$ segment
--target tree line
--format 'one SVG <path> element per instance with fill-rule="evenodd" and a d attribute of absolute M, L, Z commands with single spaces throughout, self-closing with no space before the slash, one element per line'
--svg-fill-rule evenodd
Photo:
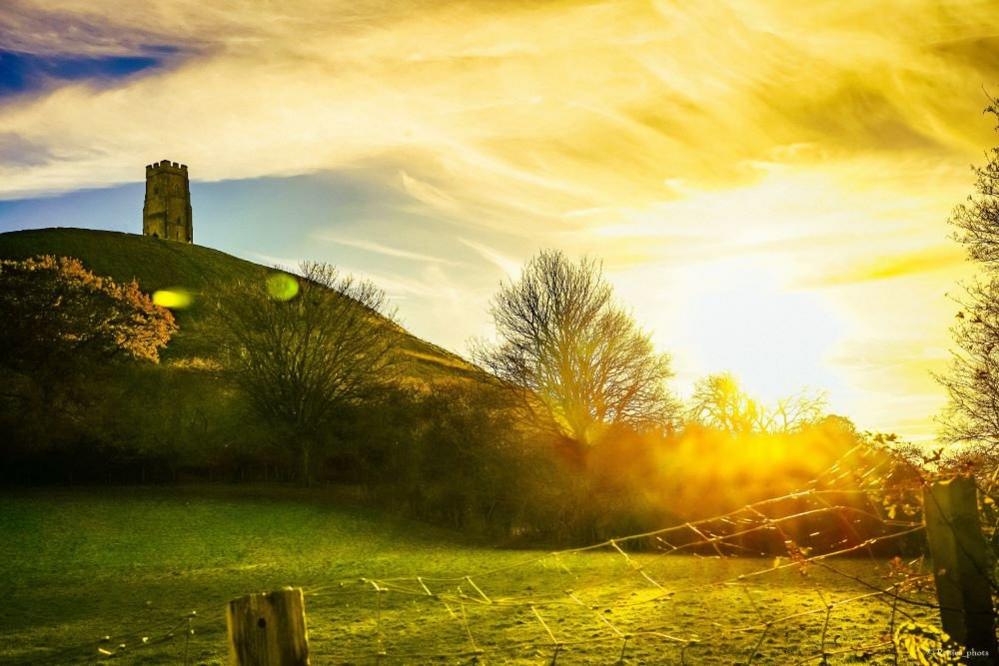
<path fill-rule="evenodd" d="M 160 352 L 178 329 L 170 310 L 158 306 L 135 285 L 93 275 L 76 259 L 48 257 L 0 262 L 0 374 L 0 425 L 9 436 L 2 455 L 8 481 L 92 481 L 102 478 L 147 482 L 192 479 L 264 480 L 350 485 L 365 497 L 450 526 L 506 534 L 543 534 L 564 540 L 594 538 L 629 527 L 647 527 L 691 508 L 662 495 L 667 487 L 678 497 L 716 495 L 726 482 L 765 496 L 805 484 L 812 473 L 858 445 L 885 443 L 857 431 L 847 418 L 829 415 L 822 394 L 803 392 L 768 406 L 747 393 L 730 374 L 704 377 L 685 404 L 670 391 L 671 360 L 615 298 L 597 260 L 572 260 L 560 251 L 542 251 L 527 262 L 520 277 L 502 284 L 489 307 L 497 338 L 474 345 L 472 359 L 481 373 L 428 383 L 406 379 L 399 343 L 403 332 L 380 289 L 321 263 L 302 263 L 298 275 L 276 272 L 267 281 L 221 284 L 210 310 L 210 339 L 218 355 L 201 366 L 156 368 Z M 965 288 L 956 325 L 953 367 L 939 378 L 952 399 L 942 419 L 942 440 L 961 446 L 957 457 L 994 472 L 999 432 L 999 154 L 997 147 L 977 174 L 976 192 L 951 218 L 970 257 L 982 267 L 981 277 Z M 745 460 L 747 443 L 769 456 L 770 474 L 718 465 L 718 461 Z M 745 488 L 751 479 L 763 480 L 762 488 Z M 702 470 L 707 459 L 721 469 Z"/>

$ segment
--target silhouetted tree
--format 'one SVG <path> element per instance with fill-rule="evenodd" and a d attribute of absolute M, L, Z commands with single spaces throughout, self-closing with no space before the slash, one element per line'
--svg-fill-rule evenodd
<path fill-rule="evenodd" d="M 301 265 L 301 278 L 276 272 L 265 284 L 236 283 L 224 290 L 217 309 L 217 332 L 226 370 L 256 412 L 279 430 L 297 453 L 301 480 L 305 485 L 311 481 L 313 451 L 327 439 L 327 431 L 343 406 L 363 400 L 384 384 L 394 380 L 397 357 L 394 352 L 401 330 L 386 310 L 385 294 L 371 283 L 344 276 L 329 264 L 306 262 Z"/>
<path fill-rule="evenodd" d="M 639 428 L 660 424 L 672 419 L 677 407 L 664 382 L 672 376 L 669 356 L 656 352 L 648 334 L 637 327 L 630 315 L 613 302 L 611 286 L 603 279 L 600 265 L 587 258 L 572 264 L 561 251 L 543 251 L 528 262 L 520 279 L 502 286 L 492 303 L 491 312 L 500 341 L 496 345 L 480 344 L 474 354 L 477 361 L 519 392 L 538 423 L 550 423 L 579 444 L 590 444 L 598 440 L 604 427 L 624 423 Z"/>
<path fill-rule="evenodd" d="M 822 395 L 802 391 L 779 400 L 772 406 L 768 406 L 750 395 L 740 386 L 734 376 L 728 373 L 720 373 L 707 376 L 696 384 L 688 411 L 688 420 L 715 429 L 738 434 L 790 432 L 819 421 L 824 415 L 825 401 Z"/>
<path fill-rule="evenodd" d="M 949 393 L 949 403 L 942 417 L 942 438 L 949 442 L 982 446 L 994 452 L 999 444 L 999 147 L 993 147 L 987 154 L 986 165 L 975 169 L 976 177 L 975 190 L 965 203 L 956 207 L 948 221 L 957 229 L 954 238 L 966 248 L 969 258 L 981 268 L 980 277 L 963 286 L 963 294 L 957 298 L 960 308 L 952 333 L 956 347 L 953 351 L 950 371 L 937 377 Z M 999 105 L 994 101 L 985 109 L 999 120 Z"/>

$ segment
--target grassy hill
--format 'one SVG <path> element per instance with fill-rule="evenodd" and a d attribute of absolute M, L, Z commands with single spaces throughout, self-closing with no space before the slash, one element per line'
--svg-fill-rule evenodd
<path fill-rule="evenodd" d="M 162 289 L 183 289 L 195 296 L 191 308 L 175 312 L 180 329 L 163 354 L 164 364 L 178 364 L 200 357 L 212 358 L 213 352 L 204 335 L 203 326 L 210 297 L 219 285 L 238 279 L 246 281 L 262 280 L 274 270 L 210 248 L 125 233 L 68 228 L 54 228 L 0 233 L 0 259 L 21 259 L 38 255 L 72 256 L 78 258 L 94 273 L 111 277 L 118 281 L 136 280 L 142 289 L 149 293 Z M 408 361 L 406 374 L 411 378 L 426 381 L 462 376 L 475 376 L 479 371 L 458 356 L 407 333 L 401 348 Z"/>

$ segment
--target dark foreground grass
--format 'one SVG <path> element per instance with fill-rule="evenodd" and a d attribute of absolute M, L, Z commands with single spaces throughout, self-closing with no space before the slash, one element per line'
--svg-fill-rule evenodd
<path fill-rule="evenodd" d="M 0 558 L 0 663 L 72 664 L 96 662 L 170 664 L 225 664 L 224 602 L 235 596 L 293 585 L 305 588 L 313 664 L 472 663 L 472 650 L 483 650 L 479 663 L 551 664 L 551 634 L 564 645 L 556 663 L 633 663 L 746 664 L 789 664 L 811 657 L 819 664 L 823 630 L 830 663 L 893 663 L 883 644 L 889 628 L 890 603 L 872 597 L 832 607 L 827 619 L 825 605 L 870 592 L 869 587 L 815 565 L 804 576 L 792 567 L 717 586 L 706 585 L 773 566 L 771 561 L 654 555 L 633 556 L 649 575 L 675 594 L 665 596 L 615 551 L 545 557 L 544 551 L 498 550 L 470 543 L 459 536 L 290 490 L 223 487 L 23 491 L 2 495 Z M 837 569 L 884 588 L 884 562 L 839 559 L 830 563 Z M 421 574 L 431 591 L 468 594 L 465 604 L 434 600 L 413 580 L 387 581 Z M 808 613 L 772 625 L 764 634 L 756 624 L 798 613 Z M 379 593 L 361 578 L 377 579 L 394 591 Z M 701 639 L 684 650 L 667 636 Z M 932 612 L 903 605 L 905 611 L 933 621 Z M 531 563 L 490 574 L 480 572 L 525 562 Z M 184 616 L 194 609 L 191 635 Z M 492 603 L 485 603 L 466 573 Z"/>

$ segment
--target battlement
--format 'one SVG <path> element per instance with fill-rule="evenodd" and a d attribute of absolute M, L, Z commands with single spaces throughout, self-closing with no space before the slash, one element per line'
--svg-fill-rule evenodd
<path fill-rule="evenodd" d="M 186 176 L 188 168 L 186 164 L 181 164 L 167 160 L 164 160 L 146 165 L 147 178 L 150 173 L 158 172 L 178 173 Z"/>

